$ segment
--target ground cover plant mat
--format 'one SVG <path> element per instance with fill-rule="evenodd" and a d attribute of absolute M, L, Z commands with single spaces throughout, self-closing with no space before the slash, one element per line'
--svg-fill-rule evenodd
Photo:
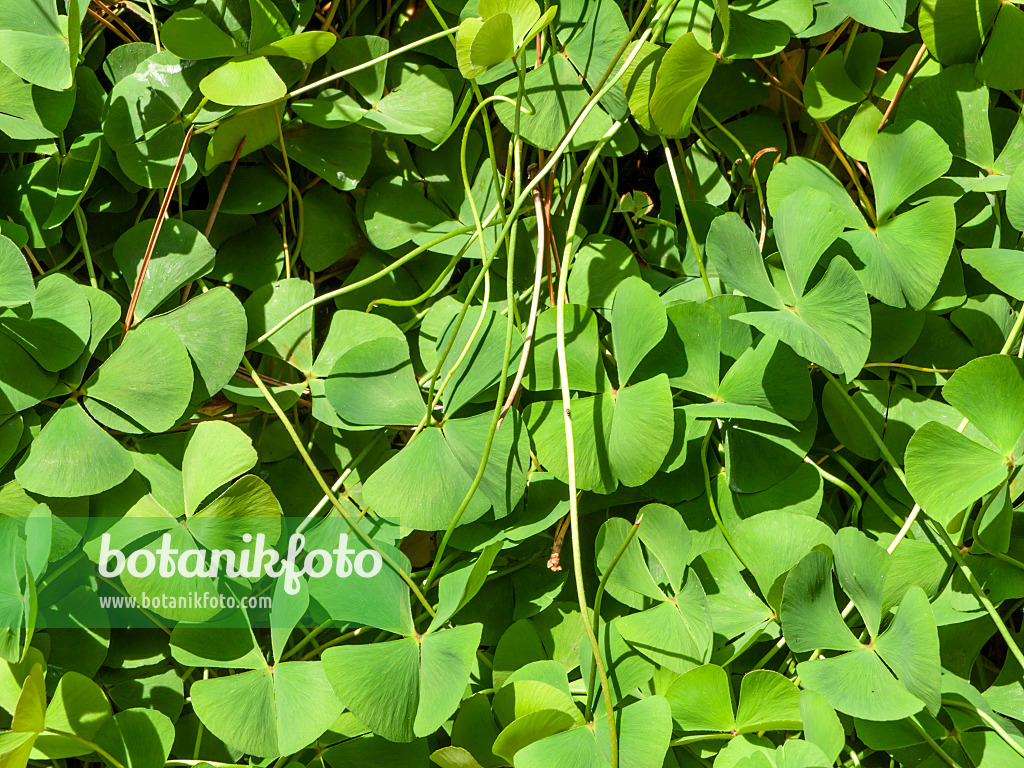
<path fill-rule="evenodd" d="M 1016 768 L 1024 765 L 1024 9 L 1018 0 L 292 0 L 0 0 L 0 768 L 896 768 Z"/>

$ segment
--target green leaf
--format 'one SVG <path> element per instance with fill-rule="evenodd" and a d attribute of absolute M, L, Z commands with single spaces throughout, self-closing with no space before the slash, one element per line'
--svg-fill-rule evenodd
<path fill-rule="evenodd" d="M 428 427 L 371 476 L 364 485 L 364 495 L 368 503 L 383 516 L 400 521 L 403 525 L 422 530 L 442 530 L 446 528 L 468 492 L 472 481 L 452 452 L 441 430 Z M 463 522 L 468 523 L 482 516 L 489 506 L 482 494 L 475 494 L 463 516 Z"/>
<path fill-rule="evenodd" d="M 442 397 L 446 416 L 452 416 L 469 404 L 477 395 L 498 383 L 502 371 L 508 322 L 494 311 L 486 310 L 474 340 L 474 329 L 480 317 L 478 308 L 470 307 L 467 311 L 467 317 L 452 340 L 454 319 L 439 338 L 435 348 L 439 356 L 450 343 L 452 351 L 440 368 L 439 374 L 441 382 L 452 375 Z M 522 344 L 520 337 L 513 330 L 509 364 L 511 372 L 517 367 Z M 456 363 L 463 349 L 468 349 L 464 363 L 456 369 Z"/>
<path fill-rule="evenodd" d="M 248 340 L 252 342 L 275 327 L 293 312 L 311 301 L 314 296 L 314 287 L 309 282 L 295 278 L 290 278 L 262 286 L 253 292 L 244 304 L 248 327 Z M 265 341 L 256 347 L 256 351 L 273 354 L 303 371 L 310 371 L 313 363 L 312 348 L 312 331 L 313 309 L 301 312 Z"/>
<path fill-rule="evenodd" d="M 1004 3 L 1000 9 L 975 71 L 976 78 L 989 87 L 1007 91 L 1017 90 L 1024 86 L 1024 53 L 1019 44 L 1024 31 L 1024 12 L 1015 6 Z"/>
<path fill-rule="evenodd" d="M 928 598 L 920 587 L 913 585 L 907 589 L 892 624 L 876 642 L 878 654 L 894 672 L 897 678 L 908 691 L 923 701 L 932 714 L 938 714 L 941 698 L 940 685 L 942 673 L 938 632 Z"/>
<path fill-rule="evenodd" d="M 92 183 L 100 161 L 102 136 L 99 132 L 87 134 L 78 138 L 70 148 L 62 160 L 56 199 L 53 209 L 43 224 L 44 228 L 56 227 L 66 220 L 81 201 Z"/>
<path fill-rule="evenodd" d="M 1004 455 L 1012 454 L 1024 430 L 1024 413 L 1016 406 L 1024 397 L 1024 362 L 1016 358 L 1004 355 L 988 355 L 971 361 L 957 370 L 943 388 L 943 398 L 962 414 Z"/>
<path fill-rule="evenodd" d="M 652 608 L 621 617 L 617 621 L 617 627 L 623 639 L 632 647 L 659 665 L 675 672 L 686 672 L 696 665 L 707 661 L 710 655 L 712 637 L 710 617 L 705 596 L 698 579 L 690 577 L 673 602 L 667 600 Z"/>
<path fill-rule="evenodd" d="M 234 39 L 220 28 L 196 7 L 173 13 L 161 26 L 161 41 L 168 50 L 183 59 L 202 59 L 241 55 L 246 52 Z"/>
<path fill-rule="evenodd" d="M 1007 217 L 1012 225 L 1019 231 L 1024 231 L 1024 164 L 1018 166 L 1011 179 L 1006 191 L 1006 209 Z"/>
<path fill-rule="evenodd" d="M 657 73 L 656 83 L 649 107 L 652 120 L 662 134 L 672 136 L 689 133 L 689 122 L 696 108 L 697 100 L 716 63 L 716 55 L 703 48 L 692 32 L 677 39 L 665 54 Z"/>
<path fill-rule="evenodd" d="M 188 223 L 172 218 L 164 222 L 156 242 L 135 310 L 136 321 L 146 318 L 187 283 L 208 273 L 213 266 L 216 252 L 204 235 Z M 143 220 L 117 239 L 113 254 L 130 292 L 136 283 L 144 254 L 154 226 L 155 220 Z"/>
<path fill-rule="evenodd" d="M 1024 253 L 1018 250 L 998 248 L 982 248 L 980 249 L 965 249 L 961 253 L 964 262 L 980 272 L 983 277 L 1001 291 L 1019 299 L 1024 296 L 1024 273 L 1021 268 L 1024 264 Z M 1024 180 L 1024 174 L 1019 175 Z"/>
<path fill-rule="evenodd" d="M 644 559 L 639 538 L 634 536 L 612 571 L 606 583 L 608 593 L 625 604 L 635 608 L 642 608 L 644 597 L 664 602 L 665 597 L 651 575 Z M 599 530 L 595 543 L 595 558 L 598 571 L 602 574 L 608 570 L 616 554 L 626 540 L 632 527 L 629 523 L 621 518 L 613 517 L 604 523 Z"/>
<path fill-rule="evenodd" d="M 535 0 L 481 0 L 477 7 L 482 19 L 489 20 L 501 14 L 508 14 L 513 24 L 512 36 L 517 47 L 532 36 L 531 32 L 535 35 L 539 30 L 534 28 L 541 18 L 541 8 Z"/>
<path fill-rule="evenodd" d="M 40 278 L 35 287 L 35 300 L 29 305 L 0 311 L 0 332 L 13 339 L 48 371 L 59 371 L 73 364 L 85 348 L 91 333 L 91 312 L 89 302 L 81 287 L 64 274 L 57 273 Z"/>
<path fill-rule="evenodd" d="M 321 178 L 338 190 L 347 191 L 355 188 L 366 171 L 370 160 L 370 132 L 360 126 L 347 126 L 327 132 L 320 128 L 308 128 L 299 132 L 286 134 L 285 143 L 289 157 Z"/>
<path fill-rule="evenodd" d="M 107 409 L 93 409 L 94 401 L 98 401 L 115 409 L 133 425 L 137 425 L 134 430 L 163 431 L 171 428 L 183 415 L 192 394 L 192 367 L 184 346 L 174 331 L 163 326 L 146 324 L 129 333 L 122 344 L 97 370 L 82 388 L 87 395 L 86 405 L 98 420 L 105 423 L 109 420 Z"/>
<path fill-rule="evenodd" d="M 819 283 L 792 307 L 773 312 L 750 312 L 734 315 L 734 319 L 749 323 L 765 333 L 777 337 L 803 356 L 836 373 L 843 373 L 848 379 L 854 377 L 862 368 L 870 347 L 870 313 L 866 295 L 851 266 L 843 258 L 834 258 Z"/>
<path fill-rule="evenodd" d="M 568 294 L 573 303 L 600 309 L 610 309 L 615 295 L 621 285 L 631 277 L 639 277 L 640 270 L 630 249 L 620 241 L 605 235 L 594 235 L 589 238 L 576 254 L 568 280 Z"/>
<path fill-rule="evenodd" d="M 861 646 L 841 617 L 835 602 L 832 580 L 832 560 L 825 552 L 815 551 L 806 555 L 790 573 L 786 580 L 781 613 L 783 628 L 789 647 L 796 652 L 812 651 L 817 649 L 844 650 L 859 650 Z"/>
<path fill-rule="evenodd" d="M 994 20 L 1001 4 L 990 0 L 979 3 L 965 0 L 923 0 L 919 16 L 919 27 L 922 38 L 933 56 L 946 66 L 967 63 L 974 63 L 983 43 L 985 33 Z"/>
<path fill-rule="evenodd" d="M 553 56 L 525 74 L 524 107 L 531 109 L 532 113 L 521 112 L 519 118 L 520 132 L 523 140 L 533 146 L 549 151 L 554 150 L 588 100 L 589 93 L 580 81 L 578 73 L 564 56 Z M 590 112 L 567 146 L 570 152 L 589 147 L 596 143 L 612 125 L 608 114 L 598 107 Z M 494 106 L 495 113 L 506 128 L 512 132 L 516 122 L 515 106 L 499 100 Z M 517 80 L 513 78 L 499 85 L 495 93 L 510 99 L 515 103 L 518 92 Z"/>
<path fill-rule="evenodd" d="M 252 17 L 252 27 L 249 36 L 248 46 L 250 53 L 260 47 L 289 36 L 292 31 L 288 22 L 283 15 L 281 11 L 272 0 L 249 0 L 249 10 Z"/>
<path fill-rule="evenodd" d="M 259 669 L 232 675 L 196 681 L 191 688 L 191 701 L 199 720 L 221 741 L 240 752 L 271 758 L 294 753 L 320 737 L 340 715 L 342 710 L 329 685 L 321 662 L 282 662 L 271 668 Z M 237 705 L 243 700 L 249 703 L 243 709 Z"/>
<path fill-rule="evenodd" d="M 846 58 L 842 51 L 833 51 L 820 58 L 808 73 L 803 92 L 804 104 L 809 114 L 816 120 L 827 120 L 865 99 L 867 94 L 851 79 L 846 67 Z"/>
<path fill-rule="evenodd" d="M 577 304 L 567 304 L 563 309 L 566 368 L 570 389 L 590 393 L 602 391 L 605 381 L 605 372 L 598 350 L 598 323 L 594 313 Z M 539 313 L 536 323 L 533 342 L 524 378 L 524 386 L 533 391 L 554 390 L 560 388 L 560 375 L 557 352 L 557 308 L 551 307 Z M 569 274 L 575 274 L 576 266 Z"/>
<path fill-rule="evenodd" d="M 548 736 L 567 731 L 577 723 L 568 713 L 554 709 L 543 709 L 517 718 L 499 733 L 493 742 L 492 753 L 506 760 L 508 764 L 514 764 L 515 754 L 525 747 Z"/>
<path fill-rule="evenodd" d="M 461 699 L 469 678 L 470 669 L 480 637 L 481 626 L 477 623 L 426 635 L 420 640 L 408 638 L 385 643 L 331 648 L 323 654 L 324 670 L 335 692 L 344 705 L 375 733 L 392 741 L 407 742 L 418 736 L 432 734 L 453 712 Z"/>
<path fill-rule="evenodd" d="M 329 402 L 346 422 L 358 425 L 418 425 L 426 415 L 423 398 L 416 382 L 405 339 L 385 336 L 352 347 L 339 356 L 326 382 L 326 394 Z"/>
<path fill-rule="evenodd" d="M 126 450 L 85 414 L 80 404 L 68 399 L 45 425 L 28 450 L 15 472 L 16 478 L 28 491 L 54 497 L 86 496 L 103 492 L 121 483 L 134 469 L 132 459 Z"/>
<path fill-rule="evenodd" d="M 924 704 L 898 683 L 874 651 L 865 648 L 834 657 L 799 663 L 796 669 L 805 687 L 823 695 L 835 710 L 863 719 L 885 721 L 900 720 L 919 712 Z"/>
<path fill-rule="evenodd" d="M 868 153 L 868 165 L 873 179 L 878 220 L 887 219 L 904 202 L 915 193 L 944 174 L 952 161 L 952 156 L 945 143 L 934 129 L 922 122 L 901 122 L 889 126 L 879 134 Z"/>
<path fill-rule="evenodd" d="M 666 758 L 672 731 L 671 708 L 669 702 L 662 696 L 652 695 L 626 706 L 617 714 L 618 741 L 621 766 L 625 768 L 661 768 Z M 610 760 L 611 752 L 607 718 L 595 718 L 595 735 L 605 757 Z"/>
<path fill-rule="evenodd" d="M 508 13 L 499 12 L 482 22 L 475 19 L 466 19 L 460 26 L 457 41 L 457 50 L 460 72 L 468 79 L 472 79 L 482 74 L 491 68 L 512 57 L 515 45 L 512 18 Z"/>
<path fill-rule="evenodd" d="M 207 172 L 222 163 L 232 160 L 244 136 L 245 140 L 240 157 L 243 157 L 272 143 L 277 139 L 277 122 L 272 108 L 268 107 L 243 114 L 239 114 L 219 127 L 214 133 L 206 149 L 204 167 Z"/>
<path fill-rule="evenodd" d="M 328 62 L 337 71 L 348 71 L 388 53 L 389 41 L 380 37 L 367 35 L 342 37 L 328 53 Z M 371 103 L 377 102 L 381 97 L 385 86 L 384 81 L 386 62 L 382 61 L 346 76 L 345 80 L 352 85 L 358 94 Z"/>
<path fill-rule="evenodd" d="M 383 250 L 390 250 L 411 241 L 414 236 L 442 223 L 447 216 L 424 196 L 421 188 L 394 178 L 378 181 L 370 190 L 365 203 L 364 218 L 367 235 L 371 243 Z"/>
<path fill-rule="evenodd" d="M 244 354 L 247 326 L 245 311 L 235 295 L 226 287 L 218 286 L 196 296 L 180 307 L 165 314 L 150 317 L 145 324 L 166 326 L 175 332 L 186 348 L 198 373 L 194 386 L 193 401 L 209 399 L 222 389 L 232 378 Z"/>
<path fill-rule="evenodd" d="M 576 768 L 605 768 L 607 763 L 599 748 L 593 732 L 587 727 L 578 727 L 560 734 L 554 735 L 533 743 L 519 751 L 516 756 L 516 768 L 546 768 L 553 765 L 564 765 Z"/>
<path fill-rule="evenodd" d="M 362 125 L 389 133 L 412 136 L 417 143 L 435 144 L 446 139 L 453 118 L 454 98 L 451 86 L 441 70 L 431 65 L 417 65 L 408 64 L 399 70 L 397 81 L 385 97 L 374 104 L 373 109 L 366 111 L 361 118 Z"/>
<path fill-rule="evenodd" d="M 850 17 L 866 26 L 889 32 L 902 32 L 907 9 L 906 4 L 900 0 L 842 0 L 834 4 Z"/>
<path fill-rule="evenodd" d="M 667 376 L 661 375 L 619 390 L 615 397 L 614 413 L 607 441 L 607 447 L 612 469 L 624 485 L 633 487 L 641 485 L 651 479 L 661 467 L 671 447 L 674 428 L 674 418 L 672 412 L 672 398 Z"/>
<path fill-rule="evenodd" d="M 745 295 L 761 303 L 777 309 L 782 309 L 784 305 L 768 278 L 756 239 L 751 231 L 737 214 L 728 213 L 715 219 L 707 236 L 707 254 L 717 269 L 722 280 Z"/>
<path fill-rule="evenodd" d="M 175 734 L 174 724 L 167 715 L 153 709 L 139 708 L 130 708 L 118 712 L 106 722 L 96 737 L 96 743 L 127 768 L 159 768 L 164 765 L 170 753 Z"/>
<path fill-rule="evenodd" d="M 807 283 L 815 266 L 843 230 L 841 215 L 827 194 L 814 190 L 800 190 L 781 201 L 775 211 L 775 235 L 790 288 L 794 297 L 798 298 L 804 295 Z"/>
<path fill-rule="evenodd" d="M 759 669 L 748 672 L 742 679 L 736 718 L 736 728 L 738 733 L 751 733 L 769 730 L 803 730 L 803 725 L 799 704 L 800 690 L 786 677 L 770 670 Z"/>
<path fill-rule="evenodd" d="M 4 0 L 0 7 L 0 61 L 30 83 L 55 91 L 63 91 L 72 87 L 79 50 L 72 50 L 72 30 L 79 28 L 74 34 L 80 35 L 80 18 L 65 21 L 67 26 L 63 29 L 55 4 L 44 0 Z"/>
<path fill-rule="evenodd" d="M 35 299 L 35 287 L 28 263 L 15 244 L 8 237 L 0 236 L 0 307 L 15 307 L 33 303 Z"/>
<path fill-rule="evenodd" d="M 385 563 L 379 575 L 374 576 L 369 589 L 363 580 L 343 577 L 312 578 L 309 583 L 310 598 L 335 621 L 355 623 L 405 635 L 414 631 L 410 609 L 410 590 L 396 571 Z M 338 547 L 340 533 L 349 535 L 349 548 L 356 549 L 356 559 L 365 548 L 354 539 L 347 523 L 338 515 L 333 515 L 307 534 L 308 547 L 319 546 L 325 549 Z M 379 548 L 389 555 L 399 568 L 407 572 L 411 570 L 408 560 L 401 552 L 384 542 L 378 542 Z"/>
<path fill-rule="evenodd" d="M 309 64 L 324 56 L 332 47 L 338 38 L 326 31 L 308 31 L 292 35 L 263 46 L 254 51 L 253 54 L 268 56 L 282 56 Z"/>
<path fill-rule="evenodd" d="M 843 589 L 853 602 L 865 624 L 871 638 L 877 637 L 882 616 L 883 583 L 890 566 L 888 554 L 876 543 L 854 528 L 844 528 L 837 533 L 832 546 L 837 576 Z"/>
<path fill-rule="evenodd" d="M 710 731 L 727 732 L 735 729 L 736 723 L 733 712 L 732 699 L 727 672 L 717 665 L 706 665 L 695 668 L 678 678 L 665 694 L 671 706 L 673 722 L 684 731 Z"/>
<path fill-rule="evenodd" d="M 956 220 L 953 204 L 950 200 L 937 199 L 926 202 L 894 218 L 884 221 L 874 232 L 862 229 L 844 234 L 842 239 L 851 245 L 852 252 L 865 266 L 859 273 L 866 289 L 873 295 L 891 306 L 900 307 L 908 305 L 915 309 L 923 309 L 932 298 L 938 288 L 953 248 Z"/>
<path fill-rule="evenodd" d="M 981 444 L 947 426 L 934 422 L 929 422 L 916 431 L 907 447 L 906 456 L 907 488 L 928 515 L 944 525 L 949 524 L 963 509 L 994 488 L 1007 477 L 1007 457 L 999 452 Z"/>
<path fill-rule="evenodd" d="M 651 133 L 657 133 L 658 129 L 650 116 L 650 103 L 655 87 L 655 74 L 666 51 L 664 47 L 656 45 L 648 41 L 640 42 L 641 49 L 626 69 L 621 82 L 625 92 L 630 112 L 640 127 Z M 628 53 L 632 54 L 632 47 Z"/>
<path fill-rule="evenodd" d="M 501 542 L 495 542 L 485 547 L 479 558 L 443 575 L 439 583 L 438 604 L 437 611 L 430 624 L 430 630 L 433 631 L 441 627 L 474 597 L 483 585 L 496 556 L 501 548 Z"/>
<path fill-rule="evenodd" d="M 812 160 L 801 157 L 790 157 L 778 164 L 767 179 L 767 194 L 769 209 L 775 211 L 783 199 L 804 188 L 811 188 L 829 195 L 842 215 L 844 226 L 852 228 L 864 227 L 864 217 L 850 196 L 839 182 L 826 167 Z"/>
<path fill-rule="evenodd" d="M 257 460 L 257 455 L 248 436 L 240 428 L 225 422 L 213 421 L 199 424 L 190 432 L 182 461 L 182 478 L 184 486 L 184 501 L 186 513 L 193 514 L 203 500 L 219 487 L 252 468 Z"/>
<path fill-rule="evenodd" d="M 843 727 L 835 711 L 821 694 L 808 690 L 802 690 L 799 695 L 799 710 L 803 725 L 804 736 L 806 740 L 818 746 L 825 754 L 829 761 L 834 762 L 842 750 L 846 738 Z"/>
<path fill-rule="evenodd" d="M 46 710 L 45 729 L 75 735 L 77 739 L 45 732 L 40 735 L 36 742 L 36 749 L 51 759 L 56 759 L 87 754 L 92 750 L 82 744 L 80 740 L 90 741 L 111 716 L 110 706 L 103 692 L 97 684 L 88 678 L 74 671 L 68 671 L 61 678 Z"/>
<path fill-rule="evenodd" d="M 57 374 L 47 371 L 21 346 L 5 334 L 0 331 L 0 355 L 6 363 L 0 373 L 0 411 L 7 413 L 14 413 L 30 408 L 45 399 L 53 389 L 57 381 Z"/>
<path fill-rule="evenodd" d="M 613 344 L 619 368 L 620 386 L 624 387 L 643 357 L 654 348 L 664 335 L 667 327 L 667 318 L 664 307 L 656 291 L 638 277 L 624 280 L 616 292 L 611 314 Z"/>
<path fill-rule="evenodd" d="M 257 55 L 250 55 L 225 63 L 202 80 L 200 85 L 203 95 L 215 102 L 230 106 L 254 106 L 273 102 L 284 98 L 287 92 L 287 87 L 266 57 Z"/>

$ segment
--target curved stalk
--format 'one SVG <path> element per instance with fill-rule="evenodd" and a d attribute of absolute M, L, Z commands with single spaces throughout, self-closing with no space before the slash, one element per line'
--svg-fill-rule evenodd
<path fill-rule="evenodd" d="M 281 422 L 305 464 L 321 489 L 348 524 L 353 533 L 380 556 L 385 564 L 397 573 L 413 592 L 416 597 L 430 615 L 434 615 L 433 609 L 411 577 L 360 527 L 352 520 L 350 514 L 341 503 L 316 466 L 288 418 L 249 361 L 244 355 L 242 361 L 249 373 L 250 377 Z"/>

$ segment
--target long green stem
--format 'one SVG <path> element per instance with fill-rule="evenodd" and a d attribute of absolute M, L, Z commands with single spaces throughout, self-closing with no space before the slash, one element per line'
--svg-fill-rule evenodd
<path fill-rule="evenodd" d="M 84 215 L 80 207 L 76 205 L 73 212 L 77 230 L 80 240 L 82 251 L 84 255 L 91 287 L 98 288 L 98 284 L 93 264 L 91 253 L 87 239 L 87 229 Z"/>
<path fill-rule="evenodd" d="M 661 142 L 663 146 L 673 186 L 682 214 L 683 221 L 697 262 L 700 275 L 709 299 L 714 296 L 707 274 L 696 236 L 691 222 L 689 218 L 685 201 L 679 182 L 670 148 L 665 139 L 661 136 Z"/>
<path fill-rule="evenodd" d="M 514 301 L 514 272 L 515 248 L 514 239 L 507 251 L 506 286 L 506 299 L 510 305 L 507 315 L 506 332 L 502 364 L 498 384 L 498 392 L 492 416 L 477 472 L 463 500 L 446 529 L 438 546 L 431 569 L 424 584 L 429 588 L 441 566 L 443 554 L 454 531 L 479 488 L 486 470 L 498 424 L 501 418 L 511 357 L 514 328 L 514 313 L 511 306 Z M 515 164 L 513 177 L 519 187 L 519 163 L 518 119 L 523 91 L 521 74 L 518 98 L 515 102 L 502 96 L 493 96 L 480 102 L 467 122 L 461 147 L 460 160 L 463 184 L 474 218 L 483 261 L 488 260 L 479 213 L 473 197 L 468 174 L 466 157 L 469 129 L 478 113 L 483 110 L 489 101 L 501 99 L 512 104 L 516 111 L 516 131 L 513 137 Z M 472 337 L 458 360 L 441 386 L 446 383 L 473 343 Z M 482 322 L 488 303 L 485 297 L 481 317 Z M 473 336 L 479 331 L 479 320 Z"/>
<path fill-rule="evenodd" d="M 44 728 L 45 732 L 73 740 L 92 750 L 98 754 L 114 768 L 125 768 L 125 766 L 108 752 L 100 746 L 81 737 L 76 734 L 50 728 Z"/>
<path fill-rule="evenodd" d="M 638 532 L 644 515 L 640 514 L 630 528 L 620 547 L 602 576 L 595 594 L 593 618 L 593 632 L 595 636 L 599 636 L 599 628 L 601 605 L 608 581 L 615 568 Z M 592 703 L 596 698 L 588 694 L 593 691 L 597 669 L 596 665 L 592 665 L 590 670 L 589 683 L 587 687 L 588 695 L 585 708 L 585 718 L 589 721 L 591 717 Z"/>
<path fill-rule="evenodd" d="M 1012 346 L 1014 341 L 1024 325 L 1024 305 L 1018 311 L 1014 324 L 1006 338 L 1004 343 L 999 354 L 1008 354 Z"/>
<path fill-rule="evenodd" d="M 722 520 L 713 496 L 709 470 L 707 462 L 707 453 L 710 441 L 714 431 L 713 425 L 703 440 L 701 448 L 701 462 L 706 498 L 717 527 L 733 553 L 746 569 L 746 563 L 735 544 L 728 530 Z"/>
<path fill-rule="evenodd" d="M 850 395 L 845 386 L 830 372 L 824 368 L 818 367 L 821 372 L 854 412 L 865 428 L 872 440 L 878 448 L 882 456 L 889 464 L 904 485 L 906 481 L 903 469 L 870 421 Z"/>
<path fill-rule="evenodd" d="M 844 491 L 850 498 L 852 502 L 852 507 L 850 511 L 851 519 L 856 522 L 862 505 L 862 501 L 859 495 L 849 484 L 825 470 L 806 455 L 804 461 L 815 468 L 821 477 Z"/>
<path fill-rule="evenodd" d="M 588 156 L 567 231 L 564 252 L 556 297 L 556 340 L 567 455 L 570 517 L 570 528 L 575 584 L 582 619 L 593 654 L 593 661 L 599 672 L 608 718 L 612 768 L 618 768 L 618 742 L 610 688 L 607 673 L 601 655 L 596 633 L 587 618 L 587 604 L 583 581 L 579 527 L 579 519 L 573 434 L 565 336 L 565 299 L 574 236 L 589 185 L 591 173 L 601 151 L 620 126 L 616 121 Z"/>
<path fill-rule="evenodd" d="M 942 748 L 926 731 L 914 717 L 910 717 L 908 721 L 923 740 L 929 745 L 939 758 L 951 768 L 963 768 L 959 764 L 948 755 Z"/>
<path fill-rule="evenodd" d="M 836 451 L 832 451 L 831 455 L 854 479 L 864 490 L 867 494 L 897 526 L 902 526 L 903 522 L 891 507 L 877 492 L 865 478 L 854 468 L 852 464 L 848 461 Z M 856 524 L 856 517 L 854 521 Z"/>
<path fill-rule="evenodd" d="M 959 548 L 954 543 L 941 525 L 929 520 L 929 526 L 943 541 L 975 596 L 993 620 L 997 630 L 1022 669 L 1024 669 L 1024 654 L 1002 619 L 967 565 Z"/>

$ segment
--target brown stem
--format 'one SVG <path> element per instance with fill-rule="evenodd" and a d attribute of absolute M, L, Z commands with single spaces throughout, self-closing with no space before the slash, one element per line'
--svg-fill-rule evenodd
<path fill-rule="evenodd" d="M 894 97 L 888 106 L 879 124 L 877 131 L 880 132 L 883 128 L 915 71 L 927 50 L 927 46 L 922 44 L 911 63 L 905 76 L 900 84 Z"/>
<path fill-rule="evenodd" d="M 784 65 L 789 71 L 800 92 L 802 93 L 804 89 L 803 83 L 790 62 L 784 51 L 779 53 Z"/>
<path fill-rule="evenodd" d="M 759 60 L 753 59 L 754 63 L 762 70 L 769 79 L 772 85 L 783 95 L 787 97 L 802 108 L 803 102 L 787 90 L 779 79 Z"/>
<path fill-rule="evenodd" d="M 134 322 L 134 313 L 141 290 L 155 246 L 177 184 L 181 169 L 194 129 L 194 125 L 190 125 L 184 138 L 181 149 L 164 196 L 142 261 L 128 308 L 124 325 L 121 335 L 121 342 Z"/>
<path fill-rule="evenodd" d="M 825 56 L 841 35 L 853 20 L 848 17 L 837 29 L 822 51 L 821 57 Z"/>
<path fill-rule="evenodd" d="M 878 225 L 877 215 L 873 205 L 862 186 L 858 176 L 854 171 L 840 147 L 838 141 L 827 126 L 823 123 L 816 121 L 817 126 L 835 154 L 848 173 L 859 194 L 861 201 L 868 213 L 873 227 Z M 863 171 L 858 163 L 858 170 Z"/>
<path fill-rule="evenodd" d="M 204 235 L 208 238 L 211 232 L 224 197 L 229 183 L 239 159 L 247 137 L 243 136 L 230 163 L 227 173 L 222 183 L 212 209 L 204 230 Z"/>
<path fill-rule="evenodd" d="M 133 41 L 120 30 L 104 17 L 91 8 L 87 8 L 87 14 L 99 22 L 110 30 L 126 43 L 132 43 Z"/>
<path fill-rule="evenodd" d="M 564 539 L 569 527 L 570 516 L 566 515 L 560 522 L 556 532 L 556 536 L 554 541 L 549 559 L 547 563 L 547 568 L 553 572 L 557 572 L 562 570 L 560 562 L 560 553 L 564 543 Z"/>
<path fill-rule="evenodd" d="M 141 38 L 131 28 L 113 9 L 100 0 L 92 0 L 104 13 L 109 14 L 128 35 L 132 37 L 135 42 L 142 42 Z"/>
<path fill-rule="evenodd" d="M 538 229 L 537 236 L 537 253 L 534 286 L 527 329 L 517 372 L 497 422 L 496 429 L 499 429 L 507 412 L 511 407 L 517 395 L 526 370 L 534 334 L 539 305 L 539 301 L 544 272 L 546 236 L 541 198 L 538 187 L 533 188 L 533 197 Z"/>

